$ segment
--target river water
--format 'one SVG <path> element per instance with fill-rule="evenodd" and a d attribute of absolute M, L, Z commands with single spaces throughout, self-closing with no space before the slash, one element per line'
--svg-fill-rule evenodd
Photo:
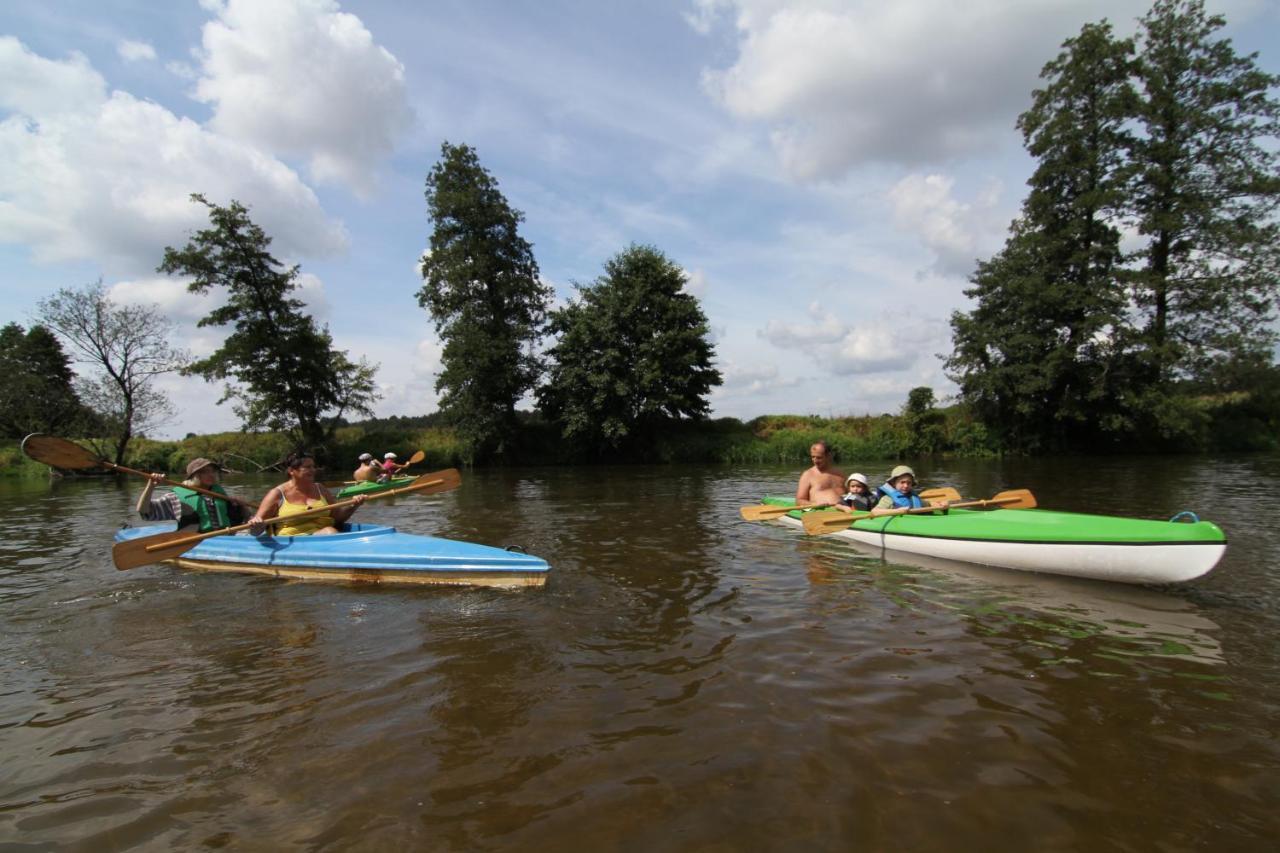
<path fill-rule="evenodd" d="M 1045 507 L 1162 518 L 1188 508 L 1223 525 L 1231 543 L 1213 574 L 1182 587 L 1140 588 L 878 556 L 841 541 L 738 519 L 738 506 L 793 489 L 800 467 L 631 467 L 468 471 L 458 492 L 368 504 L 356 519 L 497 545 L 519 544 L 553 565 L 547 587 L 512 591 L 324 585 L 152 566 L 119 573 L 110 562 L 110 532 L 129 519 L 138 484 L 110 480 L 0 483 L 0 849 L 557 850 L 1272 850 L 1280 831 L 1280 652 L 1280 455 L 1216 458 L 1075 459 L 917 464 L 924 486 L 952 484 L 969 497 L 1025 486 Z M 243 477 L 231 490 L 256 497 L 269 481 Z"/>

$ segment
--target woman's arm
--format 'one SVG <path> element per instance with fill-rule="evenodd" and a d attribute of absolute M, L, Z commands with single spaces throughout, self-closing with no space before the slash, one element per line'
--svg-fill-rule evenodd
<path fill-rule="evenodd" d="M 351 505 L 334 510 L 332 514 L 335 525 L 345 523 L 359 506 L 366 500 L 366 495 L 358 495 L 351 500 L 355 501 Z M 322 486 L 318 486 L 327 504 L 332 504 L 336 502 L 329 490 Z"/>
<path fill-rule="evenodd" d="M 262 531 L 264 523 L 277 515 L 281 496 L 281 487 L 272 487 L 263 498 L 255 515 L 248 519 L 247 523 L 254 525 L 250 531 L 253 535 L 257 535 Z"/>

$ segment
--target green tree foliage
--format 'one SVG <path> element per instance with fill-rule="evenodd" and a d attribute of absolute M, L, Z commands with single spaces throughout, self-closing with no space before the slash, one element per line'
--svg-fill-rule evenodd
<path fill-rule="evenodd" d="M 1280 161 L 1276 146 L 1280 105 L 1269 95 L 1280 79 L 1257 70 L 1253 56 L 1241 57 L 1217 34 L 1224 21 L 1205 14 L 1201 0 L 1158 0 L 1141 24 L 1137 44 L 1114 37 L 1108 24 L 1088 24 L 1041 73 L 1045 83 L 1018 122 L 1028 149 L 1038 162 L 1023 209 L 1002 252 L 979 265 L 967 294 L 977 301 L 973 311 L 952 315 L 954 351 L 946 366 L 961 388 L 961 399 L 1008 449 L 1033 451 L 1110 442 L 1142 445 L 1203 443 L 1211 420 L 1195 391 L 1213 376 L 1232 377 L 1270 359 L 1277 338 L 1272 323 L 1280 281 L 1280 228 L 1275 217 L 1280 195 Z M 1127 255 L 1121 250 L 1121 231 L 1136 233 L 1140 244 Z"/>
<path fill-rule="evenodd" d="M 114 455 L 115 464 L 124 463 L 130 442 L 169 419 L 174 412 L 166 396 L 154 385 L 159 376 L 180 370 L 187 361 L 187 353 L 168 344 L 174 326 L 155 306 L 119 305 L 109 298 L 101 281 L 79 288 L 64 288 L 39 303 L 37 315 L 41 323 L 59 335 L 68 344 L 75 360 L 90 367 L 76 387 L 81 400 L 94 412 L 111 451 L 99 448 L 100 456 Z"/>
<path fill-rule="evenodd" d="M 221 402 L 229 400 L 246 428 L 286 432 L 295 446 L 323 453 L 344 413 L 371 414 L 371 403 L 377 399 L 373 382 L 376 367 L 363 360 L 354 363 L 344 351 L 334 349 L 327 328 L 319 328 L 295 295 L 299 266 L 285 267 L 269 253 L 271 239 L 249 218 L 247 209 L 234 199 L 228 207 L 212 204 L 199 194 L 192 194 L 192 200 L 208 208 L 212 227 L 196 233 L 182 249 L 166 248 L 158 272 L 189 277 L 189 292 L 204 294 L 220 289 L 226 301 L 199 321 L 199 326 L 232 327 L 229 335 L 214 353 L 190 365 L 186 372 L 227 382 Z"/>
<path fill-rule="evenodd" d="M 714 349 L 709 339 L 709 325 L 695 297 L 684 291 L 686 278 L 682 270 L 654 247 L 633 245 L 605 263 L 605 273 L 590 286 L 579 287 L 578 298 L 551 316 L 550 331 L 559 338 L 547 353 L 551 361 L 547 382 L 537 392 L 542 411 L 559 426 L 564 438 L 590 455 L 622 450 L 634 455 L 645 455 L 664 426 L 681 419 L 702 419 L 708 412 L 707 394 L 723 380 L 712 364 Z"/>
<path fill-rule="evenodd" d="M 1018 119 L 1028 151 L 1040 161 L 1028 183 L 1031 189 L 1002 252 L 979 265 L 967 294 L 977 301 L 975 310 L 952 315 L 955 349 L 946 366 L 961 388 L 962 398 L 1010 449 L 1035 450 L 1060 447 L 1095 429 L 1097 413 L 1106 407 L 1107 385 L 1099 380 L 1111 351 L 1109 336 L 1119 327 L 1125 301 L 1119 280 L 1120 234 L 1115 223 L 1122 200 L 1119 170 L 1127 143 L 1126 122 L 1135 96 L 1130 82 L 1132 43 L 1113 39 L 1109 24 L 1086 25 L 1041 72 L 1046 85 L 1033 93 L 1033 106 Z"/>
<path fill-rule="evenodd" d="M 70 366 L 70 360 L 53 334 L 43 326 L 36 324 L 26 331 L 19 324 L 9 323 L 0 330 L 0 375 L 5 379 L 0 385 L 0 436 L 7 438 L 21 438 L 33 432 L 65 435 L 95 426 L 92 416 L 80 401 L 73 387 L 74 374 Z"/>
<path fill-rule="evenodd" d="M 901 412 L 901 421 L 905 436 L 905 445 L 902 451 L 905 455 L 913 456 L 926 455 L 940 452 L 946 447 L 946 415 L 935 407 L 935 396 L 931 387 L 921 386 L 911 390 Z"/>
<path fill-rule="evenodd" d="M 443 143 L 440 158 L 426 178 L 426 201 L 434 228 L 420 269 L 424 283 L 417 296 L 420 305 L 429 310 L 443 342 L 442 369 L 435 387 L 441 392 L 440 411 L 467 437 L 476 456 L 503 451 L 504 443 L 516 430 L 515 404 L 536 384 L 542 366 L 533 349 L 543 327 L 552 291 L 541 282 L 531 245 L 517 233 L 524 215 L 509 206 L 492 175 L 484 169 L 472 147 Z"/>
<path fill-rule="evenodd" d="M 1206 14 L 1202 0 L 1158 0 L 1141 22 L 1143 46 L 1135 69 L 1141 92 L 1135 116 L 1143 132 L 1135 136 L 1128 171 L 1128 215 L 1147 242 L 1136 254 L 1131 296 L 1138 313 L 1135 330 L 1144 363 L 1138 380 L 1167 396 L 1175 379 L 1204 376 L 1211 364 L 1269 354 L 1277 339 L 1270 325 L 1280 278 L 1280 227 L 1275 216 L 1280 199 L 1280 158 L 1275 141 L 1280 131 L 1280 105 L 1270 93 L 1280 79 L 1256 68 L 1256 55 L 1237 56 L 1229 40 L 1218 36 L 1225 19 Z"/>

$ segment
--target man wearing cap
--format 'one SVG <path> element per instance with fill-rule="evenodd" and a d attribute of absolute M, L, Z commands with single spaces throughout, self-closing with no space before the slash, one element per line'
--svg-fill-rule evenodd
<path fill-rule="evenodd" d="M 198 525 L 199 532 L 207 532 L 243 523 L 246 516 L 240 501 L 229 496 L 221 500 L 193 490 L 197 488 L 223 495 L 227 494 L 218 482 L 220 467 L 209 459 L 197 457 L 187 465 L 185 484 L 157 497 L 152 497 L 153 487 L 164 480 L 163 474 L 151 474 L 148 482 L 137 503 L 136 509 L 144 519 L 154 521 L 177 520 L 179 528 Z"/>
<path fill-rule="evenodd" d="M 359 455 L 359 467 L 353 472 L 353 479 L 359 482 L 376 481 L 381 473 L 381 468 L 372 455 L 366 452 Z"/>
<path fill-rule="evenodd" d="M 879 486 L 876 493 L 879 497 L 875 509 L 914 508 L 924 506 L 923 502 L 916 492 L 915 487 L 915 477 L 913 469 L 905 465 L 899 465 L 894 468 L 885 484 Z"/>
<path fill-rule="evenodd" d="M 803 473 L 798 484 L 795 500 L 797 506 L 816 505 L 833 505 L 838 503 L 842 497 L 844 485 L 844 477 L 841 472 L 831 467 L 832 455 L 829 445 L 823 440 L 811 445 L 810 456 L 812 466 Z"/>

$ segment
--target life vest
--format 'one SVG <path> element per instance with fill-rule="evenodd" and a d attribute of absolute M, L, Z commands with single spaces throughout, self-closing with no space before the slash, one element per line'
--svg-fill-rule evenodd
<path fill-rule="evenodd" d="M 886 483 L 878 487 L 878 491 L 883 495 L 888 496 L 893 502 L 895 508 L 918 508 L 923 506 L 923 502 L 914 491 L 904 495 Z"/>
<path fill-rule="evenodd" d="M 228 511 L 228 502 L 203 495 L 188 488 L 175 486 L 173 490 L 182 505 L 197 516 L 199 523 L 199 531 L 203 532 L 230 527 L 231 523 Z M 208 490 L 223 494 L 227 494 L 220 485 L 215 484 Z"/>
<path fill-rule="evenodd" d="M 848 493 L 841 498 L 840 503 L 853 509 L 859 511 L 869 511 L 874 503 L 873 496 L 862 494 L 855 495 L 851 493 Z"/>

